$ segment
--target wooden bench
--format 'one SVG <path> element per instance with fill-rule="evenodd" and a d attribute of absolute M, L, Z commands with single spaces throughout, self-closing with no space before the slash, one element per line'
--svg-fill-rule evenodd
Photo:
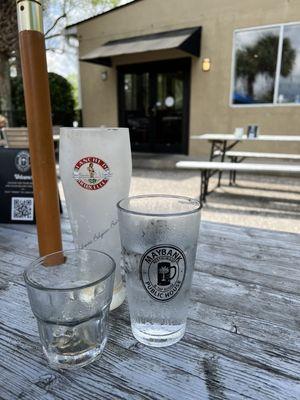
<path fill-rule="evenodd" d="M 246 151 L 227 151 L 225 155 L 230 158 L 234 157 L 243 158 L 243 159 L 248 158 L 261 158 L 272 159 L 291 160 L 300 160 L 300 154 L 295 154 L 273 153 L 252 152 Z M 218 150 L 214 152 L 215 157 L 216 156 L 222 156 L 222 151 Z"/>
<path fill-rule="evenodd" d="M 300 165 L 269 164 L 241 163 L 224 162 L 194 161 L 180 161 L 176 163 L 176 167 L 180 169 L 197 170 L 201 171 L 200 201 L 202 205 L 206 200 L 206 196 L 213 191 L 208 192 L 209 178 L 216 172 L 231 171 L 244 172 L 252 172 L 281 173 L 296 174 L 300 175 Z"/>
<path fill-rule="evenodd" d="M 225 156 L 229 158 L 231 162 L 238 163 L 243 161 L 247 158 L 252 158 L 257 159 L 261 158 L 268 159 L 287 160 L 296 161 L 300 161 L 300 154 L 277 153 L 265 153 L 259 152 L 239 151 L 226 151 Z M 229 179 L 229 184 L 236 183 L 236 171 L 231 171 Z M 223 152 L 217 149 L 214 153 L 214 157 L 221 157 L 223 154 Z"/>
<path fill-rule="evenodd" d="M 29 148 L 28 133 L 27 128 L 3 128 L 3 133 L 4 139 L 6 143 L 5 147 L 14 148 Z"/>
<path fill-rule="evenodd" d="M 29 148 L 29 143 L 28 132 L 27 128 L 3 128 L 2 132 L 3 132 L 4 139 L 0 144 L 4 145 L 4 147 L 15 148 Z M 54 126 L 53 129 L 53 138 L 56 150 L 57 148 L 58 150 L 59 137 L 60 139 L 59 131 L 59 127 Z"/>

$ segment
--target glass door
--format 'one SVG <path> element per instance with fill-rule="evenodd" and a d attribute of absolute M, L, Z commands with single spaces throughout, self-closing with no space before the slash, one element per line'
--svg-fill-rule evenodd
<path fill-rule="evenodd" d="M 125 126 L 130 127 L 130 136 L 132 148 L 142 151 L 147 151 L 153 140 L 152 136 L 153 128 L 153 123 L 150 102 L 150 74 L 146 72 L 145 73 L 139 72 L 141 73 L 125 73 L 123 79 L 123 86 L 124 106 L 123 115 Z"/>
<path fill-rule="evenodd" d="M 129 127 L 131 140 L 132 150 L 137 151 L 143 151 L 163 153 L 187 153 L 188 137 L 189 82 L 190 72 L 190 59 L 166 61 L 165 62 L 141 64 L 132 66 L 119 67 L 119 112 L 120 126 L 125 126 Z"/>
<path fill-rule="evenodd" d="M 155 95 L 154 120 L 155 118 L 155 136 L 153 146 L 155 151 L 160 152 L 175 152 L 180 150 L 182 138 L 182 133 L 184 128 L 183 123 L 184 103 L 183 105 L 184 89 L 184 74 L 182 70 L 179 70 L 174 72 L 159 72 L 155 74 L 155 84 L 156 88 Z"/>

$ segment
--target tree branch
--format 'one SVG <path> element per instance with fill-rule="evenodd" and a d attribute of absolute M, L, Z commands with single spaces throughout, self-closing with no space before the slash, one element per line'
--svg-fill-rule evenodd
<path fill-rule="evenodd" d="M 46 40 L 58 37 L 60 37 L 64 34 L 61 32 L 60 33 L 54 34 L 44 38 L 46 39 Z"/>
<path fill-rule="evenodd" d="M 61 54 L 65 53 L 64 52 L 64 51 L 63 49 L 51 48 L 46 48 L 46 51 L 50 51 L 54 53 Z"/>
<path fill-rule="evenodd" d="M 57 24 L 61 19 L 66 18 L 66 13 L 63 13 L 62 15 L 57 18 L 51 27 L 47 30 L 45 34 L 45 38 L 48 39 L 48 37 L 46 37 L 50 31 L 51 32 L 54 29 Z"/>

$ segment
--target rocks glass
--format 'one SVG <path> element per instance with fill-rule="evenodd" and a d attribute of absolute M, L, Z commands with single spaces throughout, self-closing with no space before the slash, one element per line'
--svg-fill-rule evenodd
<path fill-rule="evenodd" d="M 130 313 L 132 332 L 137 340 L 149 346 L 161 347 L 170 345 L 180 340 L 184 334 L 189 304 L 189 297 L 196 253 L 200 219 L 200 202 L 186 197 L 166 195 L 146 195 L 126 198 L 118 203 L 119 226 L 120 230 L 126 280 L 126 287 Z"/>
<path fill-rule="evenodd" d="M 116 261 L 116 271 L 113 297 L 111 309 L 118 307 L 125 299 L 125 290 L 123 286 L 120 271 L 121 246 L 120 242 L 116 204 L 121 199 L 128 196 L 132 170 L 129 132 L 127 128 L 102 128 L 61 128 L 60 133 L 60 172 L 74 240 L 76 247 L 81 248 L 93 249 L 106 252 Z"/>
<path fill-rule="evenodd" d="M 70 250 L 54 253 L 40 258 L 31 264 L 24 274 L 25 281 L 32 310 L 37 320 L 40 338 L 43 350 L 50 365 L 55 368 L 74 368 L 86 365 L 101 355 L 107 340 L 108 319 L 109 309 L 112 297 L 115 267 L 115 261 L 106 254 L 98 251 L 97 250 Z"/>

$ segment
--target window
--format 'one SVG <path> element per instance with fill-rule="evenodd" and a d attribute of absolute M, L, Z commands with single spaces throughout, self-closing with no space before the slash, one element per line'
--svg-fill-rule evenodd
<path fill-rule="evenodd" d="M 278 93 L 278 103 L 300 103 L 300 25 L 284 26 L 283 36 L 283 40 L 281 64 Z"/>
<path fill-rule="evenodd" d="M 269 27 L 251 29 L 247 30 L 236 31 L 234 39 L 234 75 L 233 88 L 231 96 L 231 101 L 233 105 L 275 104 L 275 105 L 284 103 L 291 104 L 300 103 L 300 24 L 288 24 Z"/>

